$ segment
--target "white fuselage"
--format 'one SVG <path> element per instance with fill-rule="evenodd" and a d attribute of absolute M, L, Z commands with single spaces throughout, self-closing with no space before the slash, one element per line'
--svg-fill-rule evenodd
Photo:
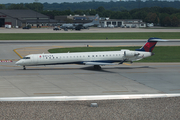
<path fill-rule="evenodd" d="M 17 62 L 16 61 L 16 65 L 27 66 L 46 65 L 65 64 L 75 64 L 94 65 L 111 65 L 112 63 L 126 61 L 136 61 L 141 59 L 147 57 L 151 56 L 151 52 L 132 51 L 126 50 L 122 50 L 120 51 L 114 51 L 96 52 L 88 52 L 70 53 L 65 53 L 47 54 L 32 54 L 25 57 Z"/>

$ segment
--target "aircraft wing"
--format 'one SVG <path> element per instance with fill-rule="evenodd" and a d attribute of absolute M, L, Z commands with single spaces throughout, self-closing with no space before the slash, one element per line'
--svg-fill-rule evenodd
<path fill-rule="evenodd" d="M 83 61 L 84 65 L 116 65 L 114 63 L 110 63 L 100 62 L 84 62 Z"/>

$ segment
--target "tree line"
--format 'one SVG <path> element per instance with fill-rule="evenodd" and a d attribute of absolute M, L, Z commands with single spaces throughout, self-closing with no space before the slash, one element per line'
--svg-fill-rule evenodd
<path fill-rule="evenodd" d="M 79 10 L 96 9 L 100 6 L 101 6 L 108 10 L 114 11 L 131 10 L 136 8 L 153 7 L 157 6 L 160 7 L 171 7 L 179 9 L 180 7 L 180 1 L 178 0 L 172 1 L 174 2 L 166 1 L 151 0 L 143 1 L 140 0 L 130 1 L 131 0 L 127 1 L 121 0 L 116 2 L 112 1 L 108 2 L 98 1 L 93 0 L 93 1 L 86 2 L 82 2 L 68 3 L 67 2 L 63 3 L 51 3 L 53 4 L 46 3 L 42 4 L 44 5 L 44 10 L 54 10 L 63 11 L 68 9 L 72 11 Z"/>
<path fill-rule="evenodd" d="M 170 7 L 180 9 L 180 2 L 179 0 L 171 1 L 167 1 L 149 0 L 143 1 L 139 0 L 133 1 L 123 1 L 112 2 L 114 1 L 107 2 L 99 1 L 91 0 L 93 1 L 83 2 L 78 2 L 70 3 L 66 2 L 62 3 L 54 3 L 50 4 L 46 2 L 47 3 L 40 3 L 36 2 L 32 3 L 28 3 L 12 4 L 0 4 L 0 9 L 15 9 L 13 8 L 20 9 L 25 9 L 30 8 L 39 12 L 44 11 L 42 10 L 47 10 L 51 11 L 53 10 L 62 11 L 69 10 L 73 11 L 78 10 L 96 9 L 100 6 L 104 7 L 107 10 L 115 11 L 130 10 L 139 8 L 150 7 Z"/>
<path fill-rule="evenodd" d="M 74 14 L 83 15 L 92 15 L 99 14 L 100 17 L 108 17 L 111 19 L 141 19 L 145 22 L 150 23 L 154 23 L 155 25 L 168 26 L 175 26 L 173 27 L 179 26 L 180 22 L 180 10 L 179 8 L 169 7 L 145 7 L 141 8 L 141 7 L 129 10 L 126 10 L 128 9 L 124 7 L 124 8 L 120 6 L 118 9 L 122 9 L 120 10 L 114 9 L 115 6 L 112 5 L 115 3 L 122 3 L 120 2 L 111 2 L 113 1 L 109 2 L 109 7 L 111 7 L 111 10 L 103 6 L 103 5 L 94 9 L 88 9 L 87 5 L 86 8 L 87 9 L 80 9 L 81 7 L 79 9 L 71 10 L 75 8 L 74 7 L 70 9 L 67 6 L 73 3 L 62 3 L 64 4 L 68 4 L 66 5 L 66 9 L 62 10 L 56 10 L 57 7 L 56 4 L 58 5 L 60 4 L 54 3 L 49 5 L 54 5 L 54 9 L 52 10 L 46 10 L 45 4 L 47 4 L 48 3 L 41 4 L 41 3 L 17 4 L 8 4 L 4 5 L 0 4 L 0 9 L 30 9 L 39 12 L 48 16 L 52 19 L 54 19 L 55 16 L 68 15 L 76 15 Z M 81 2 L 79 3 L 74 3 L 76 4 L 93 3 L 93 2 Z M 167 2 L 170 3 L 177 3 L 179 4 L 180 2 L 176 1 L 174 2 Z M 158 1 L 146 1 L 149 2 L 160 2 Z M 104 3 L 105 5 L 105 2 L 94 2 L 95 3 Z M 161 3 L 166 3 L 166 1 L 164 1 Z M 141 1 L 138 3 L 142 3 Z M 85 7 L 85 5 L 82 6 Z M 130 3 L 132 2 L 131 0 Z"/>
<path fill-rule="evenodd" d="M 155 25 L 168 26 L 172 26 L 176 27 L 179 26 L 180 22 L 180 9 L 172 8 L 165 8 L 157 7 L 143 8 L 130 10 L 116 11 L 107 10 L 103 7 L 102 6 L 96 9 L 90 10 L 80 10 L 70 11 L 72 10 L 56 11 L 58 10 L 48 11 L 46 10 L 42 12 L 43 14 L 47 15 L 51 18 L 53 19 L 55 16 L 68 15 L 77 15 L 75 14 L 82 15 L 92 15 L 99 14 L 100 17 L 108 17 L 111 19 L 141 19 L 145 22 L 150 23 L 154 23 Z"/>

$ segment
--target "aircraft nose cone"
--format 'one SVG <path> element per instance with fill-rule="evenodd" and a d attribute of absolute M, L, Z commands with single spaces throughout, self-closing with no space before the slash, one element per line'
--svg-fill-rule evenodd
<path fill-rule="evenodd" d="M 21 65 L 22 63 L 22 61 L 20 60 L 15 63 L 17 65 Z"/>
<path fill-rule="evenodd" d="M 19 65 L 19 61 L 18 61 L 14 64 Z"/>

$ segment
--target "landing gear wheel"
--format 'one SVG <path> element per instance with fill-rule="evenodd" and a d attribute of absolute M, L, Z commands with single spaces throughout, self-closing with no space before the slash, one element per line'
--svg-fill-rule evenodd
<path fill-rule="evenodd" d="M 102 68 L 101 69 L 100 65 L 94 65 L 94 69 L 97 70 L 101 70 Z"/>
<path fill-rule="evenodd" d="M 26 70 L 26 68 L 27 67 L 23 66 L 23 70 Z"/>

